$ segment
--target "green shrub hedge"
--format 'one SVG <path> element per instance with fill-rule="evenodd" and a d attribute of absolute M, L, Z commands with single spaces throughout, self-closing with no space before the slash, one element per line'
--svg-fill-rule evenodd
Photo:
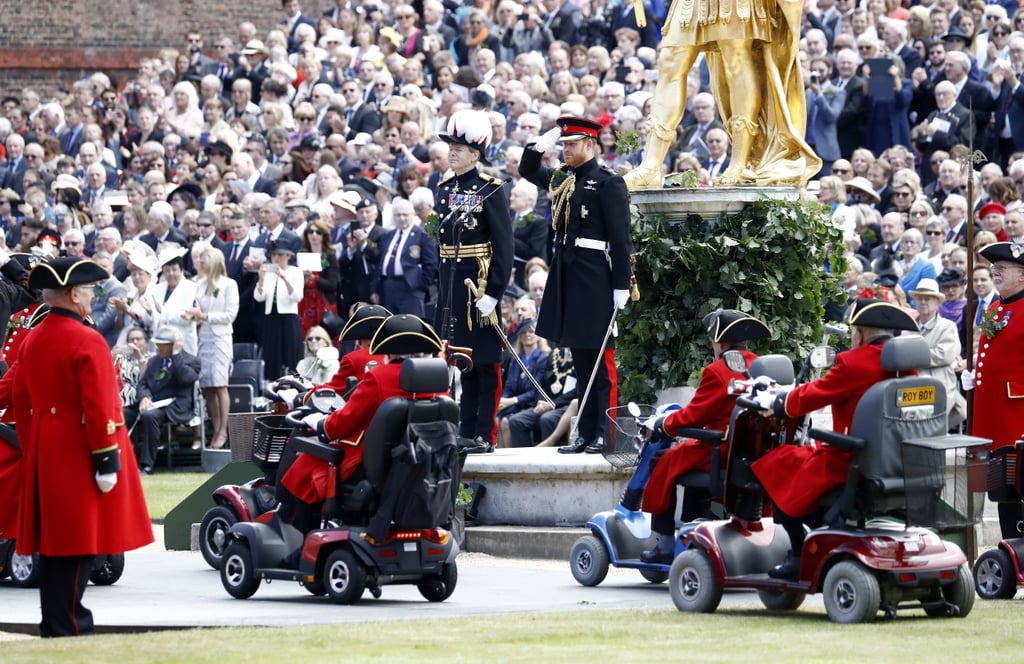
<path fill-rule="evenodd" d="M 635 272 L 642 299 L 630 303 L 619 318 L 620 334 L 616 342 L 621 401 L 653 402 L 655 390 L 689 383 L 695 385 L 701 369 L 711 358 L 711 346 L 700 324 L 701 317 L 718 308 L 734 308 L 752 314 L 767 323 L 773 332 L 772 340 L 758 343 L 752 350 L 761 353 L 783 353 L 798 361 L 822 336 L 824 303 L 830 298 L 842 299 L 841 279 L 846 267 L 841 251 L 830 254 L 829 247 L 843 247 L 842 230 L 832 225 L 827 209 L 814 202 L 785 202 L 767 199 L 748 205 L 739 215 L 722 215 L 712 224 L 693 214 L 683 224 L 644 216 L 633 210 L 633 239 L 636 261 Z M 826 258 L 830 263 L 833 276 L 824 274 Z"/>

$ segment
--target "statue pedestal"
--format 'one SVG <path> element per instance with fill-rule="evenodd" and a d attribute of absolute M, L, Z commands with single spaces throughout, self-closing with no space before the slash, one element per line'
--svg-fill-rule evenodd
<path fill-rule="evenodd" d="M 731 215 L 740 212 L 749 204 L 766 198 L 776 200 L 791 202 L 799 200 L 799 190 L 791 187 L 712 187 L 708 188 L 650 188 L 630 190 L 631 201 L 643 216 L 663 216 L 671 223 L 685 222 L 690 215 L 698 215 L 706 221 L 713 223 L 722 213 Z"/>

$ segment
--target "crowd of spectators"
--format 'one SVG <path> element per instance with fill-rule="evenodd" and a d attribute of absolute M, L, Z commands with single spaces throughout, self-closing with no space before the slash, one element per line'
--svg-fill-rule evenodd
<path fill-rule="evenodd" d="M 232 340 L 262 343 L 269 376 L 293 369 L 303 356 L 307 335 L 333 334 L 356 302 L 378 302 L 394 311 L 430 315 L 437 292 L 437 248 L 430 236 L 435 194 L 448 169 L 446 142 L 435 140 L 454 111 L 469 107 L 489 112 L 492 130 L 488 169 L 505 182 L 514 218 L 516 264 L 504 318 L 527 363 L 567 395 L 566 368 L 551 372 L 548 351 L 564 361 L 565 349 L 550 349 L 531 332 L 516 341 L 518 322 L 535 319 L 549 252 L 549 197 L 518 175 L 523 146 L 567 114 L 592 118 L 604 124 L 599 160 L 617 171 L 632 169 L 642 155 L 617 151 L 617 138 L 632 131 L 644 137 L 656 75 L 657 50 L 667 2 L 643 2 L 646 27 L 639 27 L 634 3 L 599 0 L 425 0 L 409 4 L 384 0 L 283 1 L 279 25 L 239 24 L 234 35 L 188 30 L 178 48 L 160 49 L 125 77 L 96 72 L 52 97 L 31 89 L 4 91 L 0 101 L 0 225 L 10 252 L 93 257 L 113 275 L 94 305 L 94 319 L 111 344 L 135 371 L 142 353 L 139 336 L 169 325 L 180 331 L 188 354 L 224 353 L 229 315 L 213 302 L 231 280 L 239 293 Z M 807 93 L 807 138 L 825 164 L 805 193 L 831 208 L 834 220 L 844 228 L 850 268 L 846 281 L 851 294 L 869 291 L 912 304 L 910 293 L 925 279 L 966 284 L 966 233 L 977 233 L 977 245 L 1024 236 L 1021 190 L 1024 180 L 1024 14 L 1014 2 L 938 0 L 906 7 L 888 0 L 809 0 L 799 54 Z M 710 90 L 703 56 L 687 77 L 687 109 L 665 162 L 666 173 L 692 170 L 701 186 L 709 186 L 729 163 L 729 139 Z M 511 421 L 511 444 L 530 444 L 548 436 L 557 423 L 538 405 L 531 440 L 523 441 L 517 423 L 538 404 L 514 364 L 502 414 Z M 223 408 L 223 377 L 204 373 L 203 388 Z M 984 165 L 965 167 L 971 150 L 986 156 Z M 963 327 L 956 305 L 937 309 Z M 223 261 L 203 257 L 207 247 L 219 251 Z M 969 209 L 980 223 L 967 229 Z"/>

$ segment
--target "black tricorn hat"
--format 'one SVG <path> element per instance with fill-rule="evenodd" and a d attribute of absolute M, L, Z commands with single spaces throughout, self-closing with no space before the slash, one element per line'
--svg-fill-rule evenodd
<path fill-rule="evenodd" d="M 946 268 L 936 277 L 936 281 L 940 287 L 951 284 L 955 284 L 966 285 L 966 279 L 964 273 L 958 268 Z"/>
<path fill-rule="evenodd" d="M 1024 243 L 1004 242 L 999 242 L 988 245 L 980 252 L 982 256 L 991 262 L 1004 261 L 1024 265 Z"/>
<path fill-rule="evenodd" d="M 378 305 L 365 305 L 358 308 L 350 317 L 340 334 L 341 341 L 364 339 L 372 339 L 384 321 L 391 316 L 391 312 L 382 306 Z"/>
<path fill-rule="evenodd" d="M 740 311 L 731 309 L 720 309 L 705 316 L 702 320 L 703 326 L 711 341 L 715 343 L 721 343 L 728 342 L 732 343 L 771 338 L 771 331 L 764 323 L 750 315 Z"/>
<path fill-rule="evenodd" d="M 191 194 L 197 201 L 203 197 L 202 187 L 196 183 L 186 181 L 176 186 L 167 196 L 168 200 L 175 192 L 183 192 Z"/>
<path fill-rule="evenodd" d="M 374 354 L 406 355 L 423 353 L 432 354 L 440 352 L 443 348 L 442 342 L 432 327 L 420 318 L 413 315 L 404 314 L 391 316 L 383 322 L 371 341 L 369 351 Z"/>
<path fill-rule="evenodd" d="M 91 260 L 72 257 L 59 257 L 47 263 L 41 263 L 34 267 L 30 273 L 28 281 L 29 288 L 40 289 L 60 289 L 67 288 L 72 286 L 107 280 L 110 275 L 101 267 Z"/>
<path fill-rule="evenodd" d="M 851 305 L 851 311 L 849 321 L 851 325 L 881 329 L 894 330 L 919 331 L 918 323 L 903 309 L 891 303 L 872 298 L 860 298 Z"/>
<path fill-rule="evenodd" d="M 225 155 L 230 159 L 233 155 L 233 150 L 230 145 L 221 140 L 217 140 L 208 144 L 205 149 L 208 154 L 215 153 L 219 153 Z"/>

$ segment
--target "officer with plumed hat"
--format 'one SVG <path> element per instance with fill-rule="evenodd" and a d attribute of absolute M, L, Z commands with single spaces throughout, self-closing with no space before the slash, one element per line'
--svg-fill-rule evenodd
<path fill-rule="evenodd" d="M 435 318 L 438 332 L 451 345 L 473 348 L 473 368 L 461 375 L 460 436 L 468 443 L 463 446 L 470 453 L 492 452 L 497 431 L 496 413 L 502 389 L 500 369 L 502 342 L 494 326 L 500 325 L 499 312 L 494 311 L 511 276 L 513 256 L 512 220 L 501 180 L 478 172 L 477 164 L 488 165 L 485 154 L 491 139 L 491 126 L 486 112 L 466 109 L 452 115 L 441 138 L 449 144 L 449 166 L 455 174 L 439 183 L 436 205 L 440 256 L 439 304 Z"/>
<path fill-rule="evenodd" d="M 918 324 L 905 310 L 893 304 L 873 298 L 860 298 L 851 305 L 849 316 L 851 328 L 850 349 L 837 355 L 835 365 L 821 378 L 801 385 L 776 400 L 774 407 L 777 416 L 799 417 L 831 405 L 834 431 L 848 434 L 856 406 L 861 397 L 873 384 L 899 375 L 881 368 L 881 356 L 883 345 L 899 331 L 918 332 Z M 827 492 L 845 482 L 851 459 L 851 453 L 832 446 L 806 446 L 784 445 L 774 449 L 753 464 L 753 470 L 774 503 L 775 520 L 783 526 L 790 537 L 791 551 L 784 563 L 768 572 L 774 578 L 794 579 L 799 575 L 801 553 L 805 534 L 802 520 L 807 519 L 815 527 L 815 512 L 820 498 Z"/>
<path fill-rule="evenodd" d="M 594 376 L 591 390 L 585 399 L 581 397 L 577 440 L 558 450 L 563 453 L 601 453 L 607 428 L 606 410 L 617 405 L 617 379 L 614 360 L 614 339 L 608 334 L 615 312 L 624 307 L 629 296 L 631 252 L 629 198 L 624 179 L 596 161 L 601 124 L 585 118 L 564 116 L 557 120 L 557 127 L 543 134 L 524 151 L 519 170 L 524 178 L 549 192 L 552 207 L 553 249 L 551 265 L 538 319 L 537 334 L 555 345 L 570 347 L 582 391 Z M 559 141 L 562 146 L 564 163 L 554 169 L 542 167 L 542 156 Z"/>
<path fill-rule="evenodd" d="M 16 550 L 25 555 L 39 554 L 41 613 L 40 633 L 45 637 L 87 634 L 94 632 L 92 614 L 81 602 L 95 555 L 131 551 L 154 541 L 133 450 L 126 429 L 112 361 L 104 337 L 82 323 L 90 311 L 95 286 L 109 277 L 103 268 L 89 260 L 63 257 L 35 266 L 29 276 L 29 287 L 41 289 L 50 312 L 25 340 L 18 351 L 13 380 L 14 409 L 24 456 Z"/>
<path fill-rule="evenodd" d="M 1021 351 L 1024 346 L 1024 242 L 1002 242 L 987 245 L 980 254 L 991 262 L 992 280 L 999 296 L 982 315 L 977 353 L 973 371 L 964 371 L 960 378 L 966 390 L 974 389 L 974 408 L 970 431 L 974 435 L 991 439 L 993 449 L 1012 445 L 1024 435 L 1024 355 Z M 1024 520 L 1024 505 L 1017 501 L 998 503 L 999 520 L 1003 538 L 1021 537 L 1021 525 Z"/>
<path fill-rule="evenodd" d="M 353 484 L 362 478 L 362 440 L 379 405 L 391 397 L 429 399 L 435 394 L 412 394 L 400 386 L 401 363 L 408 357 L 439 354 L 443 347 L 441 339 L 430 325 L 415 315 L 393 315 L 384 320 L 370 342 L 369 353 L 384 356 L 386 363 L 366 373 L 343 407 L 325 418 L 307 421 L 317 432 L 322 441 L 344 449 L 344 456 L 340 466 L 340 479 Z M 307 532 L 319 522 L 322 501 L 327 497 L 329 467 L 325 461 L 308 455 L 300 455 L 281 479 L 288 493 L 279 511 L 281 519 Z"/>

